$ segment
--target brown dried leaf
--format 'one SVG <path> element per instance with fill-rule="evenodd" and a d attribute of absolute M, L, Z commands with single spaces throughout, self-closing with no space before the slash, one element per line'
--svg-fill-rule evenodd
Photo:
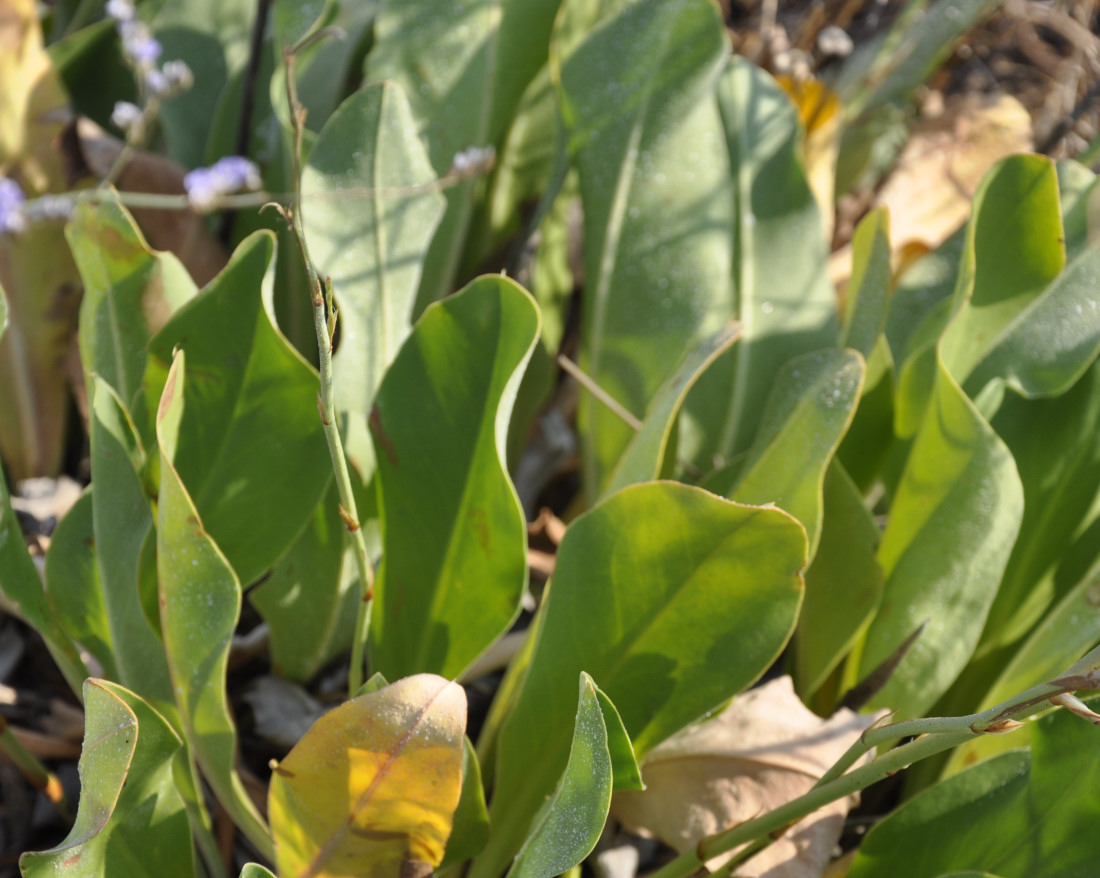
<path fill-rule="evenodd" d="M 967 220 L 973 196 L 981 180 L 994 163 L 1008 155 L 1032 149 L 1031 121 L 1027 110 L 1012 96 L 985 96 L 968 93 L 949 99 L 940 113 L 926 114 L 907 144 L 877 200 L 878 205 L 889 207 L 892 238 L 895 251 L 913 240 L 934 249 Z"/>
<path fill-rule="evenodd" d="M 646 791 L 617 793 L 611 811 L 630 830 L 657 837 L 680 852 L 694 848 L 700 839 L 758 816 L 807 792 L 875 719 L 842 710 L 825 722 L 805 708 L 795 694 L 791 677 L 782 677 L 741 695 L 715 719 L 690 727 L 657 747 L 645 758 L 642 768 Z M 820 876 L 830 860 L 852 800 L 841 800 L 804 818 L 774 844 L 738 868 L 736 875 L 757 878 L 807 878 Z M 729 859 L 729 854 L 709 860 L 707 868 L 716 869 Z"/>

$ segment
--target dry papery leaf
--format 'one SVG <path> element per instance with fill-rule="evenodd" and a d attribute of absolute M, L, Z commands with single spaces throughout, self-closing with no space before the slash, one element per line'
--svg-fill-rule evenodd
<path fill-rule="evenodd" d="M 740 696 L 717 717 L 686 729 L 655 748 L 641 764 L 646 791 L 616 793 L 611 812 L 631 831 L 658 838 L 679 852 L 694 848 L 700 839 L 760 815 L 806 793 L 875 719 L 843 709 L 824 721 L 805 708 L 794 692 L 790 676 L 784 676 Z M 819 878 L 829 863 L 849 809 L 857 802 L 854 796 L 823 808 L 794 825 L 781 839 L 737 869 L 735 875 L 756 878 Z M 706 863 L 712 871 L 721 866 L 733 854 L 725 854 Z"/>
<path fill-rule="evenodd" d="M 999 160 L 1009 155 L 1032 150 L 1031 118 L 1021 103 L 1011 96 L 964 94 L 943 99 L 939 92 L 933 92 L 925 102 L 923 116 L 877 199 L 877 205 L 889 208 L 892 243 L 896 250 L 915 240 L 933 250 L 967 220 L 975 191 L 987 171 Z"/>

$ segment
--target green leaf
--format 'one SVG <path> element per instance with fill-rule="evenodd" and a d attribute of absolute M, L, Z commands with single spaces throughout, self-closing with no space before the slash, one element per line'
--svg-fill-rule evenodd
<path fill-rule="evenodd" d="M 866 363 L 862 393 L 852 421 L 836 454 L 861 492 L 866 494 L 879 479 L 894 447 L 895 438 L 894 427 L 894 367 L 888 342 L 884 335 L 880 335 Z"/>
<path fill-rule="evenodd" d="M 329 0 L 276 0 L 273 11 L 273 20 L 276 37 L 276 49 L 280 51 L 294 46 L 313 31 L 324 16 L 329 5 Z"/>
<path fill-rule="evenodd" d="M 318 380 L 316 374 L 274 328 L 261 302 L 261 285 L 273 253 L 273 235 L 261 231 L 242 242 L 226 268 L 197 297 L 180 309 L 150 343 L 150 361 L 145 380 L 150 412 L 155 408 L 176 346 L 187 351 L 191 374 L 175 464 L 206 528 L 243 583 L 252 583 L 273 565 L 303 528 L 326 489 L 332 468 L 317 409 Z"/>
<path fill-rule="evenodd" d="M 277 878 L 272 872 L 263 866 L 255 863 L 247 863 L 242 869 L 239 878 Z"/>
<path fill-rule="evenodd" d="M 532 818 L 567 763 L 569 718 L 573 715 L 573 680 L 583 669 L 594 675 L 617 708 L 639 758 L 664 738 L 742 690 L 770 665 L 792 632 L 802 597 L 801 571 L 807 546 L 801 525 L 779 509 L 742 507 L 700 489 L 672 482 L 653 482 L 626 487 L 572 523 L 559 549 L 555 574 L 537 620 L 537 640 L 523 686 L 497 743 L 496 792 L 491 806 L 492 832 L 487 849 L 474 864 L 474 878 L 497 875 L 519 848 Z"/>
<path fill-rule="evenodd" d="M 47 851 L 23 854 L 19 863 L 26 878 L 53 876 L 96 876 L 103 875 L 162 876 L 188 878 L 194 874 L 192 843 L 185 807 L 173 780 L 181 742 L 165 719 L 137 696 L 122 687 L 103 680 L 88 679 L 83 686 L 86 717 L 84 745 L 80 761 L 81 796 L 75 824 L 63 843 Z"/>
<path fill-rule="evenodd" d="M 404 88 L 419 124 L 420 137 L 428 144 L 432 165 L 439 176 L 448 173 L 455 154 L 470 147 L 498 145 L 525 88 L 546 60 L 548 38 L 559 0 L 528 0 L 522 3 L 500 3 L 495 0 L 440 4 L 434 0 L 382 0 L 375 25 L 375 45 L 366 62 L 367 81 L 394 80 Z M 475 184 L 471 181 L 446 190 L 447 212 L 432 241 L 418 295 L 415 314 L 453 290 L 471 215 Z"/>
<path fill-rule="evenodd" d="M 340 516 L 335 487 L 331 485 L 302 532 L 262 583 L 249 591 L 249 598 L 270 628 L 270 646 L 273 671 L 282 676 L 305 684 L 330 658 L 350 647 L 357 604 L 360 594 L 354 562 L 345 552 L 346 528 Z"/>
<path fill-rule="evenodd" d="M 795 636 L 796 653 L 794 676 L 799 694 L 804 698 L 817 691 L 858 639 L 878 607 L 883 591 L 883 573 L 875 557 L 880 534 L 873 518 L 854 484 L 837 460 L 827 470 L 824 486 L 821 540 L 816 555 L 806 573 L 806 595 Z"/>
<path fill-rule="evenodd" d="M 927 620 L 927 627 L 872 704 L 900 709 L 904 715 L 918 715 L 944 694 L 966 665 L 976 646 L 1022 524 L 1024 492 L 1013 456 L 956 382 L 971 374 L 995 339 L 1043 290 L 1063 266 L 1057 181 L 1052 164 L 1040 156 L 1016 156 L 999 163 L 981 183 L 967 231 L 950 321 L 935 347 L 917 355 L 929 383 L 927 406 L 903 399 L 900 386 L 898 404 L 919 427 L 892 505 L 878 557 L 887 577 L 882 607 L 870 627 L 858 664 L 860 676 L 868 674 Z"/>
<path fill-rule="evenodd" d="M 1059 186 L 1059 193 L 1062 210 L 1067 261 L 1073 263 L 1083 250 L 1096 243 L 1094 235 L 1090 236 L 1089 201 L 1095 199 L 1099 177 L 1077 161 L 1065 159 L 1056 163 Z"/>
<path fill-rule="evenodd" d="M 861 679 L 888 657 L 924 622 L 928 626 L 871 705 L 897 709 L 905 716 L 920 715 L 953 683 L 973 652 L 1015 540 L 1023 512 L 1023 493 L 1012 455 L 951 378 L 937 356 L 935 381 L 931 400 L 913 444 L 892 507 L 877 556 L 887 579 L 882 604 L 868 631 L 858 665 Z"/>
<path fill-rule="evenodd" d="M 796 106 L 770 76 L 744 60 L 733 57 L 719 80 L 717 94 L 732 179 L 734 317 L 744 325 L 743 337 L 729 357 L 716 364 L 701 381 L 687 402 L 687 410 L 701 436 L 692 443 L 686 430 L 683 453 L 710 469 L 714 458 L 727 461 L 751 447 L 775 374 L 794 356 L 835 345 L 840 329 L 835 293 L 826 273 L 827 248 L 817 203 L 807 181 L 802 161 L 801 132 Z M 663 211 L 658 208 L 654 216 L 659 222 Z"/>
<path fill-rule="evenodd" d="M 603 691 L 596 687 L 596 695 L 603 713 L 604 724 L 607 732 L 607 743 L 610 755 L 613 778 L 613 790 L 644 790 L 645 786 L 633 747 L 617 708 Z"/>
<path fill-rule="evenodd" d="M 65 232 L 85 289 L 80 316 L 80 352 L 90 390 L 93 373 L 111 386 L 127 410 L 131 408 L 142 385 L 148 342 L 178 308 L 196 295 L 196 287 L 184 267 L 173 254 L 154 252 L 144 239 L 129 212 L 116 199 L 103 203 L 78 203 Z"/>
<path fill-rule="evenodd" d="M 681 408 L 690 390 L 702 374 L 740 338 L 741 326 L 731 321 L 686 354 L 672 374 L 659 389 L 648 407 L 640 428 L 628 444 L 613 471 L 603 492 L 603 496 L 608 496 L 626 485 L 655 479 L 659 476 L 671 443 Z"/>
<path fill-rule="evenodd" d="M 272 857 L 272 844 L 268 831 L 246 792 L 234 766 L 236 755 L 236 732 L 226 699 L 226 672 L 230 642 L 239 617 L 241 602 L 240 584 L 222 551 L 211 537 L 176 468 L 177 455 L 184 442 L 183 427 L 185 395 L 191 390 L 185 383 L 185 351 L 175 354 L 157 413 L 157 432 L 160 448 L 160 485 L 157 524 L 157 561 L 164 646 L 185 737 L 220 803 L 247 837 L 266 857 Z"/>
<path fill-rule="evenodd" d="M 1052 605 L 1071 589 L 1100 556 L 1100 547 L 1095 536 L 1100 490 L 1100 451 L 1094 438 L 1100 430 L 1100 365 L 1094 364 L 1082 379 L 1061 396 L 1051 399 L 1026 400 L 1007 395 L 992 424 L 1009 446 L 1023 482 L 1025 505 L 1021 531 L 987 621 L 981 651 L 1008 646 L 1026 634 Z"/>
<path fill-rule="evenodd" d="M 43 639 L 66 680 L 76 693 L 81 691 L 81 683 L 88 674 L 75 646 L 60 624 L 49 603 L 37 570 L 28 550 L 23 534 L 11 505 L 9 492 L 3 472 L 0 467 L 0 595 L 3 599 L 5 612 L 16 614 L 34 628 Z"/>
<path fill-rule="evenodd" d="M 118 682 L 159 706 L 173 703 L 172 689 L 162 643 L 143 610 L 140 575 L 143 546 L 152 541 L 153 513 L 139 474 L 147 458 L 136 429 L 115 389 L 104 378 L 93 374 L 90 381 L 90 452 L 92 477 L 95 487 L 92 514 L 97 574 L 102 593 Z"/>
<path fill-rule="evenodd" d="M 170 156 L 188 168 L 198 166 L 207 160 L 206 148 L 215 115 L 212 111 L 217 104 L 231 76 L 246 66 L 256 6 L 251 0 L 165 0 L 150 23 L 155 36 L 162 45 L 164 58 L 185 58 L 195 76 L 192 88 L 161 104 L 157 121 L 162 125 Z"/>
<path fill-rule="evenodd" d="M 382 525 L 383 559 L 377 582 L 370 655 L 372 666 L 391 678 L 428 671 L 456 678 L 514 620 L 526 581 L 526 527 L 519 501 L 505 469 L 505 441 L 508 420 L 523 371 L 539 332 L 539 315 L 531 297 L 507 278 L 489 275 L 472 282 L 465 290 L 427 310 L 381 383 L 371 425 L 377 460 Z"/>
<path fill-rule="evenodd" d="M 864 362 L 856 351 L 831 349 L 802 355 L 786 364 L 776 377 L 756 438 L 735 484 L 725 494 L 737 502 L 754 505 L 774 503 L 800 521 L 807 531 L 811 560 L 816 552 L 822 524 L 822 495 L 826 469 L 852 419 L 862 386 Z"/>
<path fill-rule="evenodd" d="M 849 878 L 889 875 L 898 878 L 932 878 L 950 870 L 987 870 L 1008 878 L 1070 878 L 1092 874 L 1096 864 L 1095 825 L 1100 813 L 1096 792 L 1100 785 L 1100 729 L 1061 709 L 1047 714 L 1034 723 L 1032 750 L 1007 753 L 942 782 L 918 795 L 877 825 L 866 838 L 849 873 Z"/>
<path fill-rule="evenodd" d="M 955 380 L 974 394 L 985 384 L 974 371 L 982 367 L 988 381 L 1007 353 L 1017 357 L 1027 351 L 1031 359 L 1044 355 L 1028 350 L 1027 339 L 1013 341 L 1013 326 L 1021 320 L 1034 320 L 1033 312 L 1042 300 L 1041 293 L 1061 273 L 1065 260 L 1057 177 L 1052 161 L 1044 157 L 1019 155 L 1001 161 L 984 177 L 975 198 L 955 299 L 954 317 L 941 342 L 943 361 Z M 1043 326 L 1035 333 L 1053 335 L 1051 320 L 1058 322 L 1057 307 L 1053 316 L 1050 308 L 1040 309 Z M 1071 312 L 1074 298 L 1081 300 L 1086 295 L 1072 288 L 1068 293 Z M 1062 341 L 1072 359 L 1075 337 Z M 1004 345 L 1009 349 L 1002 353 L 996 350 Z M 1054 296 L 1059 303 L 1067 296 Z M 993 363 L 982 363 L 992 356 Z"/>
<path fill-rule="evenodd" d="M 532 822 L 531 829 L 508 874 L 508 878 L 553 878 L 566 872 L 581 862 L 593 850 L 606 822 L 612 791 L 612 762 L 608 746 L 608 734 L 601 704 L 592 678 L 583 671 L 580 676 L 580 691 L 572 740 L 567 763 L 555 789 Z"/>
<path fill-rule="evenodd" d="M 1043 620 L 1023 642 L 1012 650 L 998 677 L 980 703 L 980 710 L 995 705 L 1032 686 L 1056 678 L 1061 671 L 1078 660 L 1097 643 L 1097 632 L 1100 628 L 1100 569 L 1094 568 Z M 1015 736 L 983 736 L 968 742 L 953 751 L 943 774 L 947 775 L 1015 746 L 1025 746 L 1030 725 Z"/>
<path fill-rule="evenodd" d="M 718 115 L 710 95 L 728 48 L 716 6 L 704 0 L 671 4 L 657 0 L 611 4 L 609 14 L 577 46 L 564 45 L 557 34 L 552 75 L 560 82 L 559 97 L 571 153 L 579 176 L 584 215 L 585 291 L 580 364 L 588 376 L 639 418 L 688 350 L 724 325 L 731 316 L 729 216 L 725 158 Z M 582 395 L 578 417 L 582 438 L 583 483 L 589 500 L 599 496 L 633 434 L 630 428 L 588 395 Z M 564 12 L 579 0 L 567 0 Z"/>
<path fill-rule="evenodd" d="M 93 530 L 93 494 L 90 486 L 61 520 L 54 531 L 47 551 L 45 571 L 47 594 L 59 622 L 73 642 L 82 645 L 96 660 L 109 678 L 117 677 L 110 630 L 97 565 L 97 551 Z"/>
<path fill-rule="evenodd" d="M 333 379 L 337 411 L 353 413 L 344 438 L 350 458 L 366 480 L 372 467 L 365 422 L 382 377 L 411 329 L 414 302 L 428 246 L 444 212 L 444 199 L 438 192 L 425 190 L 415 194 L 399 190 L 428 185 L 435 177 L 417 135 L 414 120 L 403 91 L 392 83 L 373 85 L 356 92 L 337 109 L 318 136 L 303 174 L 302 190 L 306 205 L 304 223 L 311 255 L 323 276 L 331 278 L 339 309 L 340 344 L 333 356 Z M 349 203 L 347 194 L 338 194 L 351 187 L 366 190 Z M 396 190 L 389 194 L 369 190 Z"/>
<path fill-rule="evenodd" d="M 453 828 L 442 860 L 437 868 L 437 872 L 462 863 L 481 853 L 489 837 L 490 826 L 479 760 L 469 737 L 465 737 L 462 764 L 462 785 L 458 805 L 454 815 Z"/>
<path fill-rule="evenodd" d="M 1063 393 L 1078 380 L 1100 352 L 1100 296 L 1096 293 L 1100 276 L 1100 246 L 1086 250 L 999 333 L 963 386 L 974 397 L 990 380 L 1001 379 L 1012 389 L 1027 397 L 1054 396 Z"/>
<path fill-rule="evenodd" d="M 884 330 L 889 303 L 892 279 L 888 213 L 884 207 L 868 213 L 856 228 L 852 243 L 852 270 L 848 288 L 840 346 L 855 349 L 868 360 L 879 337 Z"/>

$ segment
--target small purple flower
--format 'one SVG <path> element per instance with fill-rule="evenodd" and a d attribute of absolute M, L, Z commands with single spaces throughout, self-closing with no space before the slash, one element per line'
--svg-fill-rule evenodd
<path fill-rule="evenodd" d="M 142 112 L 140 108 L 134 104 L 126 101 L 117 101 L 114 107 L 111 116 L 111 121 L 116 127 L 125 132 L 128 131 L 142 119 Z"/>
<path fill-rule="evenodd" d="M 105 9 L 108 16 L 118 22 L 128 22 L 133 20 L 136 16 L 136 11 L 132 0 L 108 0 Z"/>
<path fill-rule="evenodd" d="M 257 166 L 248 159 L 237 156 L 229 156 L 218 160 L 214 165 L 204 168 L 198 168 L 185 175 L 183 182 L 190 202 L 196 210 L 205 211 L 213 209 L 221 196 L 243 189 L 255 190 L 261 188 L 262 182 Z"/>
<path fill-rule="evenodd" d="M 0 234 L 22 231 L 25 227 L 26 220 L 23 208 L 25 196 L 20 186 L 15 181 L 0 175 Z"/>
<path fill-rule="evenodd" d="M 121 37 L 124 51 L 129 58 L 140 67 L 147 67 L 155 63 L 162 53 L 161 44 L 154 38 L 146 25 L 140 21 L 134 20 L 120 21 L 118 23 L 118 30 Z"/>
<path fill-rule="evenodd" d="M 154 67 L 146 71 L 144 81 L 147 92 L 158 97 L 162 97 L 167 95 L 170 89 L 170 85 L 168 79 L 162 71 Z"/>

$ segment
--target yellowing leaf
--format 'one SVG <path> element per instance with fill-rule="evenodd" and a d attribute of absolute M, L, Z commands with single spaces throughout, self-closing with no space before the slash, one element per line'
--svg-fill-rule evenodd
<path fill-rule="evenodd" d="M 269 793 L 269 814 L 275 842 L 277 873 L 282 878 L 353 876 L 387 878 L 430 873 L 442 859 L 459 799 L 462 777 L 463 739 L 466 720 L 466 700 L 463 688 L 436 675 L 419 674 L 353 699 L 320 718 L 275 770 Z"/>
<path fill-rule="evenodd" d="M 794 103 L 805 130 L 805 139 L 802 148 L 808 182 L 821 211 L 826 240 L 832 237 L 834 213 L 834 192 L 837 158 L 840 142 L 840 102 L 836 93 L 819 79 L 797 80 L 789 76 L 781 76 L 776 80 Z"/>
<path fill-rule="evenodd" d="M 825 722 L 806 709 L 794 693 L 790 677 L 783 677 L 743 694 L 715 719 L 687 728 L 652 750 L 642 765 L 646 791 L 615 793 L 611 812 L 630 829 L 656 836 L 680 852 L 693 848 L 700 839 L 771 810 L 805 793 L 876 718 L 842 710 Z M 820 875 L 831 857 L 851 801 L 842 799 L 804 818 L 768 849 L 739 866 L 736 875 L 775 878 L 807 878 Z M 726 854 L 707 863 L 712 870 L 730 858 Z"/>

